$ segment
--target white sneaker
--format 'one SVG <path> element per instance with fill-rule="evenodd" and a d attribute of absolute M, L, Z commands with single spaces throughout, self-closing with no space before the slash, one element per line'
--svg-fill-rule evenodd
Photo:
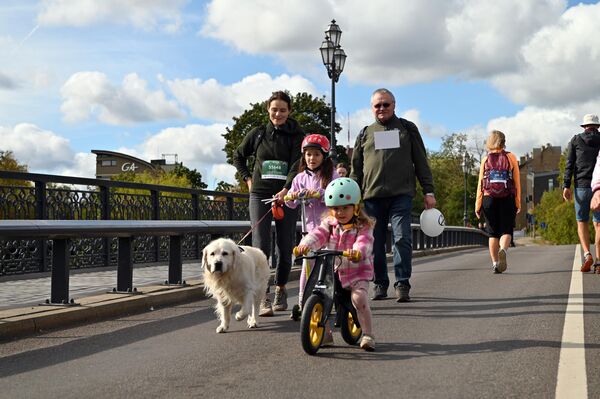
<path fill-rule="evenodd" d="M 375 349 L 375 342 L 374 337 L 364 334 L 360 342 L 360 346 L 362 350 L 369 351 L 374 351 Z"/>
<path fill-rule="evenodd" d="M 507 255 L 506 250 L 501 248 L 499 251 L 498 256 L 499 261 L 498 262 L 498 266 L 497 268 L 500 273 L 506 271 L 507 267 Z"/>

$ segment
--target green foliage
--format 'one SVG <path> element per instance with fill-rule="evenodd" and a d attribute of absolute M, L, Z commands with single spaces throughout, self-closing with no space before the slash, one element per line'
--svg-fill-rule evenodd
<path fill-rule="evenodd" d="M 16 159 L 12 151 L 0 151 L 0 170 L 9 171 L 28 172 L 28 168 L 26 164 L 20 164 Z M 0 179 L 0 185 L 4 185 L 8 186 L 12 185 L 17 186 L 30 186 L 33 184 L 28 181 L 17 180 L 11 179 Z"/>
<path fill-rule="evenodd" d="M 439 151 L 428 153 L 428 161 L 432 172 L 436 196 L 436 206 L 445 217 L 447 225 L 463 226 L 464 212 L 465 175 L 462 169 L 462 164 L 466 146 L 467 135 L 455 133 L 444 137 Z M 468 223 L 475 226 L 477 222 L 474 212 L 478 174 L 478 170 L 475 170 L 474 160 L 471 156 L 469 160 L 466 184 L 467 197 L 466 202 Z M 416 214 L 421 212 L 423 208 L 423 201 L 415 201 L 413 210 Z"/>
<path fill-rule="evenodd" d="M 198 189 L 205 189 L 209 186 L 202 181 L 202 175 L 195 169 L 191 170 L 179 163 L 175 168 L 173 172 L 174 175 L 180 178 L 185 177 L 190 184 L 191 188 Z"/>
<path fill-rule="evenodd" d="M 322 134 L 329 138 L 331 109 L 325 101 L 324 97 L 320 98 L 314 97 L 307 93 L 299 93 L 292 97 L 292 111 L 289 116 L 296 120 L 307 134 Z M 242 141 L 243 138 L 254 128 L 265 124 L 269 121 L 266 101 L 259 103 L 250 104 L 250 108 L 243 112 L 242 115 L 233 118 L 234 124 L 231 128 L 227 127 L 223 136 L 226 142 L 224 149 L 228 163 L 233 165 L 233 154 Z M 339 161 L 348 163 L 348 159 L 343 146 L 336 146 Z M 236 172 L 236 177 L 239 184 L 243 191 L 247 191 L 247 186 Z M 337 122 L 334 128 L 336 133 L 342 130 L 340 126 Z M 253 166 L 253 160 L 249 160 L 249 166 L 251 171 Z"/>
<path fill-rule="evenodd" d="M 138 183 L 167 186 L 190 188 L 192 188 L 192 183 L 190 182 L 185 174 L 178 174 L 175 170 L 169 173 L 160 170 L 156 171 L 144 171 L 143 173 L 125 172 L 111 178 L 111 180 Z M 118 188 L 114 191 L 121 193 L 132 194 L 141 194 L 146 195 L 148 194 L 148 190 Z M 171 194 L 163 194 L 167 196 L 189 197 L 189 195 L 178 193 Z"/>
<path fill-rule="evenodd" d="M 235 186 L 229 183 L 222 181 L 220 181 L 217 185 L 215 189 L 215 191 L 230 192 L 234 191 L 235 187 Z"/>
<path fill-rule="evenodd" d="M 541 234 L 543 238 L 555 244 L 573 244 L 578 243 L 577 226 L 574 211 L 574 205 L 572 201 L 563 201 L 561 189 L 555 189 L 552 191 L 545 192 L 542 197 L 540 203 L 535 209 L 536 232 Z M 590 229 L 591 237 L 593 237 L 593 229 Z M 546 228 L 541 228 L 542 223 L 546 225 Z"/>

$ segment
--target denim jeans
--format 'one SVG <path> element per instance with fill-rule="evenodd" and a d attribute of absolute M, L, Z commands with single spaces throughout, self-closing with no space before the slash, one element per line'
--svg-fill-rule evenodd
<path fill-rule="evenodd" d="M 375 278 L 374 283 L 385 287 L 389 287 L 389 279 L 387 271 L 386 254 L 385 246 L 387 237 L 388 225 L 391 221 L 392 232 L 394 273 L 396 281 L 394 285 L 406 285 L 410 287 L 410 279 L 412 272 L 412 244 L 411 215 L 413 198 L 407 194 L 386 198 L 377 198 L 365 200 L 365 209 L 368 214 L 376 219 L 376 224 L 374 230 L 374 266 Z"/>
<path fill-rule="evenodd" d="M 275 221 L 276 237 L 276 254 L 277 260 L 275 278 L 274 284 L 278 285 L 286 285 L 288 281 L 291 268 L 292 251 L 295 244 L 296 221 L 298 220 L 298 210 L 284 207 L 284 216 L 283 220 Z M 266 216 L 255 228 L 252 233 L 252 246 L 261 249 L 269 259 L 271 254 L 272 239 L 271 228 L 273 217 L 270 211 L 271 205 L 260 201 L 265 198 L 272 198 L 269 196 L 261 196 L 254 194 L 250 194 L 249 209 L 251 224 L 254 225 L 265 213 Z"/>

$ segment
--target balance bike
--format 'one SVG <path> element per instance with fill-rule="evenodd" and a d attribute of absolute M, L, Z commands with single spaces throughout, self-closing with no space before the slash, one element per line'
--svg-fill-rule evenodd
<path fill-rule="evenodd" d="M 351 301 L 351 292 L 343 288 L 334 271 L 334 261 L 341 256 L 350 257 L 349 251 L 341 251 L 325 249 L 321 249 L 302 256 L 303 259 L 316 259 L 315 265 L 307 281 L 305 289 L 305 295 L 303 299 L 301 321 L 300 325 L 301 341 L 303 349 L 308 355 L 315 355 L 321 346 L 328 320 L 334 305 L 336 309 L 336 319 L 335 326 L 340 328 L 343 340 L 350 345 L 357 345 L 362 333 L 358 320 L 356 311 Z M 297 251 L 294 247 L 295 256 Z"/>

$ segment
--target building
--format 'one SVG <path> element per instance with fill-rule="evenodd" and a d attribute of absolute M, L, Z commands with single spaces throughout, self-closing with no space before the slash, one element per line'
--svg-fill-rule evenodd
<path fill-rule="evenodd" d="M 146 171 L 156 171 L 161 169 L 167 172 L 174 170 L 176 166 L 181 165 L 181 163 L 177 163 L 177 154 L 162 154 L 164 159 L 156 159 L 149 162 L 143 160 L 123 153 L 101 150 L 92 150 L 91 152 L 96 154 L 96 178 L 108 180 L 113 176 L 126 172 L 142 173 Z M 168 165 L 164 157 L 168 155 L 174 156 L 174 163 Z"/>
<path fill-rule="evenodd" d="M 535 205 L 539 203 L 544 192 L 553 190 L 555 188 L 560 188 L 560 183 L 558 182 L 559 172 L 559 166 L 561 154 L 561 146 L 552 146 L 548 143 L 540 148 L 533 148 L 532 155 L 528 154 L 521 157 L 519 164 L 521 188 L 521 212 L 517 215 L 516 222 L 516 228 L 520 229 L 527 226 L 529 216 L 534 214 Z"/>

